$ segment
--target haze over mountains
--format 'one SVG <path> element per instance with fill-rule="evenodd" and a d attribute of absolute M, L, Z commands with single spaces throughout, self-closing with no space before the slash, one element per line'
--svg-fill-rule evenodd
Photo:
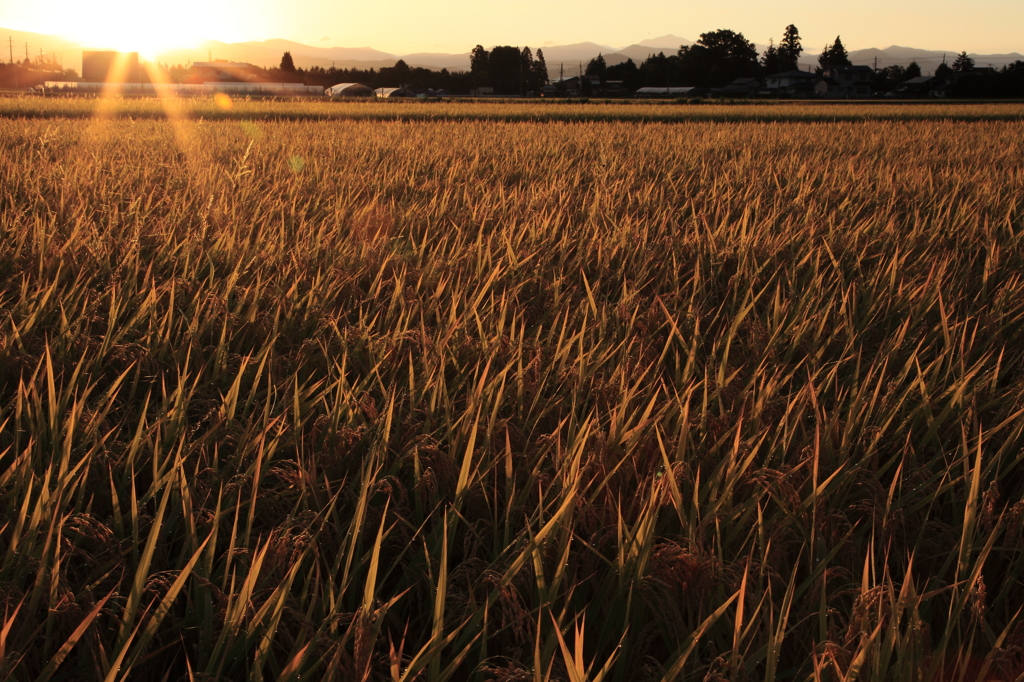
<path fill-rule="evenodd" d="M 470 66 L 470 50 L 460 54 L 432 53 L 391 54 L 368 47 L 318 47 L 283 39 L 234 43 L 206 41 L 196 47 L 164 51 L 156 60 L 166 64 L 184 64 L 212 59 L 247 62 L 260 66 L 272 67 L 279 64 L 283 52 L 290 51 L 296 65 L 305 69 L 313 66 L 362 69 L 390 67 L 400 58 L 411 66 L 455 70 L 468 70 Z M 692 44 L 692 40 L 670 33 L 622 47 L 586 42 L 567 45 L 531 46 L 535 54 L 538 48 L 543 49 L 550 76 L 555 79 L 561 73 L 567 76 L 576 75 L 593 58 L 602 53 L 609 66 L 631 59 L 639 64 L 650 55 L 660 53 L 673 54 L 683 45 Z M 100 46 L 81 45 L 60 37 L 0 28 L 0 38 L 9 48 L 0 53 L 0 61 L 21 60 L 27 55 L 34 59 L 41 53 L 81 72 L 81 49 L 104 48 Z M 959 50 L 930 50 L 892 45 L 883 49 L 871 48 L 849 51 L 849 57 L 854 64 L 876 65 L 880 68 L 894 64 L 905 66 L 915 60 L 926 74 L 933 71 L 944 59 L 951 64 Z M 978 66 L 1000 67 L 1018 60 L 1024 60 L 1024 55 L 1015 52 L 1007 54 L 970 54 Z M 817 65 L 817 52 L 809 52 L 805 49 L 800 61 L 802 68 L 812 68 Z M 757 44 L 758 51 L 762 53 L 766 45 Z"/>

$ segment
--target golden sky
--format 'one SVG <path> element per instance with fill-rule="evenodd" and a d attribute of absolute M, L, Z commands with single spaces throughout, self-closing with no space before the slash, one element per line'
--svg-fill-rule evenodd
<path fill-rule="evenodd" d="M 981 53 L 1024 52 L 1024 0 L 976 0 L 968 5 L 950 0 L 862 0 L 853 4 L 818 0 L 708 0 L 700 3 L 683 0 L 564 0 L 558 3 L 536 0 L 498 3 L 478 0 L 289 0 L 184 0 L 153 2 L 146 0 L 0 0 L 0 27 L 63 35 L 89 46 L 138 50 L 148 56 L 168 47 L 190 46 L 204 38 L 233 42 L 281 37 L 317 46 L 371 47 L 398 55 L 419 52 L 467 52 L 478 42 L 488 47 L 497 44 L 541 46 L 589 41 L 620 47 L 669 33 L 695 40 L 700 33 L 721 28 L 736 29 L 758 44 L 779 37 L 787 23 L 797 24 L 806 50 L 816 52 L 839 33 L 848 49 L 898 45 Z"/>

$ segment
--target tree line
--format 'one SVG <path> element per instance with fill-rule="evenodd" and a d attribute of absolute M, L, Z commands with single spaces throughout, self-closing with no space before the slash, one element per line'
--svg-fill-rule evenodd
<path fill-rule="evenodd" d="M 290 53 L 285 53 L 279 66 L 274 69 L 264 69 L 260 75 L 276 82 L 286 82 L 298 79 L 308 85 L 322 85 L 326 87 L 343 82 L 357 82 L 374 88 L 406 86 L 415 90 L 443 90 L 453 94 L 469 94 L 476 88 L 490 87 L 497 95 L 524 95 L 528 93 L 537 93 L 549 78 L 543 51 L 539 48 L 535 56 L 529 47 L 498 46 L 489 51 L 479 44 L 470 53 L 470 71 L 433 70 L 421 67 L 411 67 L 403 60 L 398 60 L 394 66 L 377 69 L 346 69 L 315 67 L 304 69 L 296 67 Z"/>
<path fill-rule="evenodd" d="M 601 80 L 622 82 L 622 91 L 632 92 L 642 87 L 676 87 L 721 88 L 740 78 L 760 79 L 800 68 L 799 59 L 804 50 L 798 28 L 791 23 L 784 30 L 778 44 L 772 39 L 762 54 L 742 33 L 726 29 L 702 33 L 694 44 L 680 47 L 675 54 L 651 54 L 638 65 L 631 59 L 609 66 L 602 54 L 588 61 L 584 74 Z M 342 82 L 358 82 L 373 88 L 406 86 L 416 90 L 445 91 L 454 95 L 466 95 L 479 88 L 492 88 L 497 95 L 518 95 L 537 94 L 551 80 L 542 48 L 534 54 L 530 47 L 497 46 L 489 50 L 478 44 L 470 53 L 470 71 L 435 70 L 411 66 L 399 59 L 394 66 L 377 69 L 296 67 L 290 53 L 286 52 L 277 68 L 257 69 L 259 77 L 271 82 L 300 82 L 327 87 Z M 952 81 L 946 93 L 953 97 L 1024 97 L 1024 61 L 975 75 L 975 62 L 965 53 L 961 53 L 951 65 L 941 64 L 934 77 Z M 894 65 L 875 70 L 873 86 L 876 92 L 892 91 L 908 80 L 922 75 L 920 66 L 913 62 L 907 66 Z M 824 46 L 818 57 L 815 71 L 820 75 L 832 67 L 852 65 L 841 37 L 837 36 L 833 42 Z M 187 74 L 171 69 L 172 77 L 187 78 Z M 951 78 L 958 75 L 971 74 L 971 78 Z"/>
<path fill-rule="evenodd" d="M 291 52 L 285 52 L 278 66 L 270 68 L 252 66 L 251 73 L 259 81 L 284 83 L 297 82 L 325 87 L 347 82 L 364 84 L 374 89 L 405 86 L 417 90 L 445 91 L 457 95 L 468 95 L 476 82 L 469 71 L 434 70 L 421 67 L 411 67 L 403 60 L 399 60 L 391 67 L 361 69 L 312 66 L 307 69 L 295 66 Z M 166 68 L 172 82 L 186 83 L 198 77 L 182 64 Z"/>
<path fill-rule="evenodd" d="M 609 67 L 603 56 L 599 55 L 588 63 L 585 73 L 589 76 L 599 76 L 603 81 L 622 81 L 625 90 L 634 91 L 641 87 L 682 87 L 721 88 L 740 78 L 750 77 L 762 80 L 769 76 L 799 69 L 799 59 L 804 50 L 797 26 L 791 24 L 786 27 L 778 44 L 772 40 L 760 56 L 754 45 L 740 33 L 725 29 L 701 34 L 700 39 L 691 46 L 682 46 L 675 55 L 660 53 L 650 56 L 638 66 L 631 59 Z M 935 79 L 951 81 L 945 93 L 950 97 L 1024 97 L 1024 61 L 1017 61 L 998 70 L 976 71 L 974 60 L 963 51 L 951 65 L 941 64 L 934 72 Z M 892 65 L 874 71 L 873 89 L 877 92 L 890 92 L 910 79 L 922 76 L 921 68 L 915 61 L 906 66 Z M 837 36 L 832 43 L 825 45 L 818 57 L 815 72 L 820 75 L 830 68 L 853 65 L 841 37 Z"/>
<path fill-rule="evenodd" d="M 681 46 L 676 54 L 666 55 L 662 52 L 650 55 L 639 66 L 631 59 L 609 67 L 602 54 L 591 60 L 586 67 L 586 75 L 599 77 L 604 81 L 622 81 L 624 89 L 635 90 L 641 87 L 681 87 L 720 88 L 739 78 L 760 78 L 766 75 L 799 68 L 798 61 L 803 49 L 800 35 L 796 25 L 788 25 L 777 47 L 773 40 L 763 55 L 759 54 L 754 44 L 741 33 L 726 29 L 703 33 L 693 45 Z"/>

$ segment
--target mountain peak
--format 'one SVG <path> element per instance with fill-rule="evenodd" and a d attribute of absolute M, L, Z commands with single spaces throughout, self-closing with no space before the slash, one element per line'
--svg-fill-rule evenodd
<path fill-rule="evenodd" d="M 635 44 L 643 47 L 668 48 L 678 49 L 681 45 L 688 45 L 694 43 L 691 40 L 671 34 L 667 34 L 662 36 L 641 41 Z"/>

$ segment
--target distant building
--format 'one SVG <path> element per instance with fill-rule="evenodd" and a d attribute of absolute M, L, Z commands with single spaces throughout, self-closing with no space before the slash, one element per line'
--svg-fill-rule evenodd
<path fill-rule="evenodd" d="M 751 77 L 744 77 L 736 79 L 724 87 L 712 90 L 714 95 L 727 97 L 756 97 L 761 88 L 761 83 L 757 78 Z"/>
<path fill-rule="evenodd" d="M 552 79 L 550 85 L 542 88 L 542 96 L 548 96 L 557 95 L 575 97 L 580 95 L 582 91 L 582 78 L 579 76 L 565 77 Z"/>
<path fill-rule="evenodd" d="M 842 97 L 839 83 L 830 77 L 824 76 L 816 80 L 813 87 L 814 94 L 819 97 L 826 98 L 833 98 Z"/>
<path fill-rule="evenodd" d="M 770 96 L 809 97 L 815 94 L 815 83 L 821 78 L 813 73 L 794 69 L 776 74 L 766 75 L 765 88 Z"/>
<path fill-rule="evenodd" d="M 905 81 L 895 88 L 889 96 L 898 97 L 927 97 L 931 89 L 938 84 L 938 80 L 931 76 L 919 76 Z"/>
<path fill-rule="evenodd" d="M 141 71 L 137 52 L 98 51 L 82 51 L 82 79 L 85 81 L 105 83 L 130 83 L 139 82 L 141 78 Z"/>
<path fill-rule="evenodd" d="M 874 73 L 871 67 L 864 65 L 858 66 L 833 66 L 824 70 L 822 76 L 826 79 L 831 79 L 834 83 L 829 83 L 824 96 L 831 98 L 869 98 L 872 94 L 872 86 Z"/>

